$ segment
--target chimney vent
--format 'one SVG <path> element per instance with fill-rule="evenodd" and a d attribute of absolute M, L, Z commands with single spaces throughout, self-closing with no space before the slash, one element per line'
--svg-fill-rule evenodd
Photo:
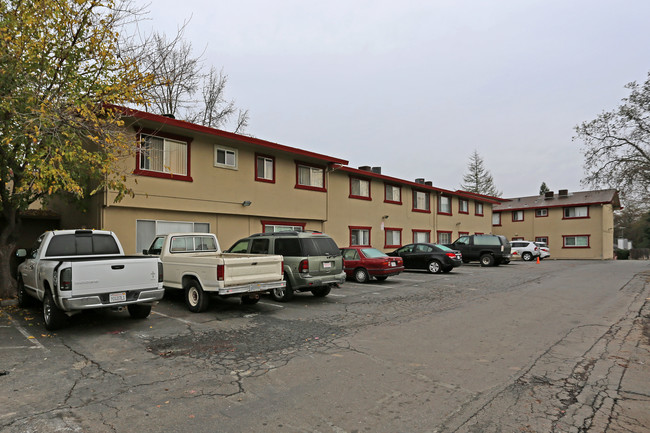
<path fill-rule="evenodd" d="M 361 166 L 360 165 L 359 170 L 367 171 L 371 171 L 371 167 L 369 166 Z"/>
<path fill-rule="evenodd" d="M 552 199 L 554 196 L 554 192 L 552 191 L 548 191 L 546 192 L 545 193 L 545 197 L 543 198 L 548 199 Z"/>
<path fill-rule="evenodd" d="M 425 178 L 417 178 L 416 177 L 415 182 L 420 184 L 424 184 L 425 180 Z"/>
<path fill-rule="evenodd" d="M 372 167 L 371 170 L 373 173 L 377 174 L 381 174 L 381 167 Z"/>
<path fill-rule="evenodd" d="M 433 182 L 431 181 L 425 181 L 425 185 L 429 186 L 433 186 Z"/>
<path fill-rule="evenodd" d="M 558 197 L 560 197 L 564 198 L 568 197 L 568 189 L 562 189 L 558 191 Z"/>

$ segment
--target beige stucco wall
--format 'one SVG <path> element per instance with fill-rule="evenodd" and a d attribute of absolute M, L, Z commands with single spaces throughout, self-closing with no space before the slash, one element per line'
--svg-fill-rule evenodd
<path fill-rule="evenodd" d="M 536 217 L 534 209 L 524 210 L 524 221 L 512 222 L 512 211 L 503 211 L 501 217 L 501 226 L 493 226 L 493 233 L 504 235 L 509 239 L 522 237 L 526 240 L 534 241 L 536 237 L 544 236 L 548 237 L 551 254 L 551 258 L 562 259 L 613 259 L 613 209 L 611 204 L 600 205 L 589 205 L 589 218 L 563 219 L 564 212 L 563 207 L 556 207 L 548 208 L 548 217 Z M 568 235 L 589 235 L 589 248 L 563 248 L 563 237 Z"/>

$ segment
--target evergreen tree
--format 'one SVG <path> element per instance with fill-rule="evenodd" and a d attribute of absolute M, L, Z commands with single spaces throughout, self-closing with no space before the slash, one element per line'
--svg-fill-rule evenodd
<path fill-rule="evenodd" d="M 497 190 L 494 184 L 493 178 L 489 171 L 485 169 L 483 160 L 476 150 L 470 156 L 469 162 L 467 167 L 468 171 L 463 177 L 463 182 L 460 188 L 466 191 L 489 196 L 500 197 L 503 193 Z"/>
<path fill-rule="evenodd" d="M 545 195 L 545 193 L 550 191 L 550 190 L 547 186 L 545 182 L 542 182 L 541 187 L 540 185 L 539 195 Z"/>

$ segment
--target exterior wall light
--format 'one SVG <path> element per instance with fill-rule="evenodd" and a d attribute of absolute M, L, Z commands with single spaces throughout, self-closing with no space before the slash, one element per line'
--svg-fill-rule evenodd
<path fill-rule="evenodd" d="M 242 206 L 247 207 L 251 205 L 253 203 L 250 201 L 246 200 L 246 201 L 241 202 Z"/>

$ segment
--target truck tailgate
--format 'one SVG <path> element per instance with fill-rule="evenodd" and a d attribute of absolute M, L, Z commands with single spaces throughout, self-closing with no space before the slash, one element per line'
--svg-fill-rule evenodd
<path fill-rule="evenodd" d="M 231 254 L 223 254 L 225 269 L 224 280 L 227 286 L 239 285 L 253 283 L 272 282 L 282 280 L 283 276 L 282 262 L 283 260 L 282 256 L 274 255 L 253 255 Z"/>
<path fill-rule="evenodd" d="M 111 292 L 121 292 L 131 290 L 139 290 L 155 288 L 158 284 L 157 273 L 157 258 L 132 256 L 127 258 L 121 257 L 113 259 L 91 260 L 78 260 L 72 261 L 72 296 L 79 296 L 103 294 Z"/>

